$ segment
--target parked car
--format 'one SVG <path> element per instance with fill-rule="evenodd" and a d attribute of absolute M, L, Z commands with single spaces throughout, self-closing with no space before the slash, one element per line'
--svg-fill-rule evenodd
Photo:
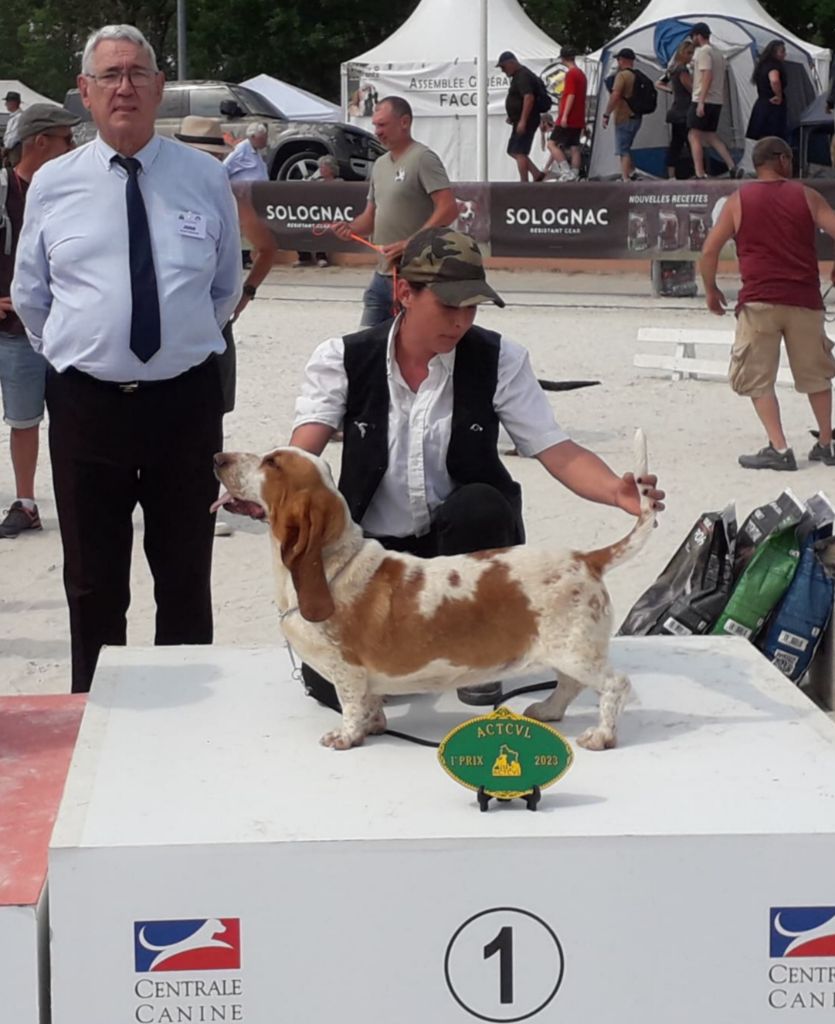
<path fill-rule="evenodd" d="M 178 131 L 182 118 L 190 114 L 223 118 L 224 131 L 243 139 L 248 123 L 261 122 L 268 126 L 269 140 L 265 155 L 270 178 L 282 180 L 303 180 L 314 176 L 320 156 L 333 155 L 339 163 L 341 177 L 346 180 L 366 180 L 374 161 L 385 151 L 373 135 L 359 128 L 339 123 L 291 121 L 261 93 L 243 86 L 219 81 L 172 81 L 165 84 L 156 124 L 158 133 L 171 137 Z M 84 119 L 76 132 L 76 142 L 87 142 L 96 134 L 88 110 L 84 107 L 77 89 L 71 89 L 65 96 L 64 107 Z"/>

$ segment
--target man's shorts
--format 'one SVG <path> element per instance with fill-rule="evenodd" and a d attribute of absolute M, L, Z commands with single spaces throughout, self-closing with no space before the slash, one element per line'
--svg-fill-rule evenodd
<path fill-rule="evenodd" d="M 581 129 L 569 127 L 555 126 L 549 137 L 551 141 L 555 143 L 561 148 L 568 148 L 580 145 L 581 135 Z"/>
<path fill-rule="evenodd" d="M 619 124 L 615 123 L 615 152 L 616 156 L 621 157 L 630 154 L 636 136 L 641 127 L 642 121 L 642 117 L 631 117 L 626 121 Z"/>
<path fill-rule="evenodd" d="M 835 373 L 835 359 L 832 354 L 833 344 L 824 331 L 824 311 L 792 306 L 754 302 L 743 305 L 739 310 L 729 369 L 729 378 L 732 389 L 742 396 L 757 398 L 772 392 L 779 367 L 781 339 L 785 339 L 786 349 L 796 390 L 804 395 L 828 390 Z"/>
<path fill-rule="evenodd" d="M 687 128 L 709 133 L 717 131 L 722 105 L 720 104 L 704 104 L 704 114 L 701 118 L 697 116 L 697 103 L 691 103 L 687 115 Z"/>
<path fill-rule="evenodd" d="M 539 128 L 539 116 L 529 118 L 533 123 L 532 130 L 529 124 L 528 130 L 523 134 L 517 134 L 515 125 L 512 129 L 509 141 L 507 147 L 507 154 L 511 156 L 522 155 L 529 156 L 533 143 L 534 139 Z"/>
<path fill-rule="evenodd" d="M 47 362 L 45 358 L 34 350 L 25 335 L 10 334 L 0 331 L 0 385 L 5 423 L 12 428 L 25 429 L 38 425 L 43 418 L 45 385 Z"/>

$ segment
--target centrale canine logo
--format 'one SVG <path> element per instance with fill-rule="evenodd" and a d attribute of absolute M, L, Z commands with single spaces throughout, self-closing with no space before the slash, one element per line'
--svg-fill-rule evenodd
<path fill-rule="evenodd" d="M 134 923 L 135 969 L 137 973 L 177 971 L 238 970 L 241 965 L 240 938 L 240 921 L 237 917 L 203 919 L 155 921 L 139 921 Z"/>
<path fill-rule="evenodd" d="M 835 907 L 779 907 L 770 909 L 770 958 L 788 958 L 813 957 L 818 958 L 835 957 Z"/>

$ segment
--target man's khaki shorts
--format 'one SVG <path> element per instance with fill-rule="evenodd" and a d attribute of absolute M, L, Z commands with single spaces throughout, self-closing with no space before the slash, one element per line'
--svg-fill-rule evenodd
<path fill-rule="evenodd" d="M 737 319 L 736 332 L 730 360 L 729 378 L 732 389 L 738 394 L 755 399 L 773 391 L 779 366 L 781 339 L 785 339 L 786 349 L 796 391 L 811 394 L 827 390 L 835 373 L 835 359 L 832 354 L 833 344 L 824 331 L 824 311 L 800 307 L 753 302 L 741 307 Z"/>

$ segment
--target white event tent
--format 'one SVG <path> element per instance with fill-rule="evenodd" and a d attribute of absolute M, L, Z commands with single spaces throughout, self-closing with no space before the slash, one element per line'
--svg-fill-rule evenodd
<path fill-rule="evenodd" d="M 623 46 L 629 47 L 637 53 L 636 67 L 655 80 L 659 77 L 679 42 L 689 33 L 689 26 L 705 21 L 711 29 L 711 43 L 722 50 L 727 60 L 725 95 L 719 133 L 739 158 L 746 148 L 744 136 L 757 91 L 750 79 L 758 55 L 771 40 L 779 38 L 786 43 L 787 100 L 789 129 L 799 124 L 801 115 L 815 94 L 828 86 L 830 51 L 800 39 L 784 28 L 755 0 L 723 0 L 721 11 L 698 0 L 651 0 L 640 16 L 599 52 L 600 70 L 597 86 L 597 108 L 589 175 L 593 177 L 615 176 L 620 170 L 614 151 L 614 130 L 603 130 L 602 117 L 608 98 L 606 80 L 614 71 L 614 54 Z M 644 117 L 633 152 L 638 169 L 664 176 L 664 153 L 668 143 L 669 131 L 665 118 L 669 100 L 660 93 L 657 111 Z"/>
<path fill-rule="evenodd" d="M 381 44 L 342 65 L 342 94 L 345 119 L 369 129 L 373 100 L 396 94 L 407 99 L 415 111 L 414 136 L 439 154 L 452 180 L 477 180 L 477 102 L 478 54 L 480 49 L 482 0 L 423 0 L 406 22 Z M 493 181 L 517 179 L 515 164 L 505 153 L 510 128 L 505 122 L 504 100 L 507 90 L 507 79 L 495 65 L 497 56 L 506 49 L 515 53 L 521 63 L 540 73 L 558 60 L 560 46 L 533 23 L 516 0 L 487 0 L 487 83 L 489 102 L 487 124 L 488 176 Z M 540 164 L 543 158 L 537 140 L 531 157 Z"/>
<path fill-rule="evenodd" d="M 265 97 L 290 119 L 311 122 L 339 122 L 342 118 L 341 110 L 338 106 L 301 88 L 291 85 L 267 74 L 260 74 L 240 84 L 252 89 Z"/>

